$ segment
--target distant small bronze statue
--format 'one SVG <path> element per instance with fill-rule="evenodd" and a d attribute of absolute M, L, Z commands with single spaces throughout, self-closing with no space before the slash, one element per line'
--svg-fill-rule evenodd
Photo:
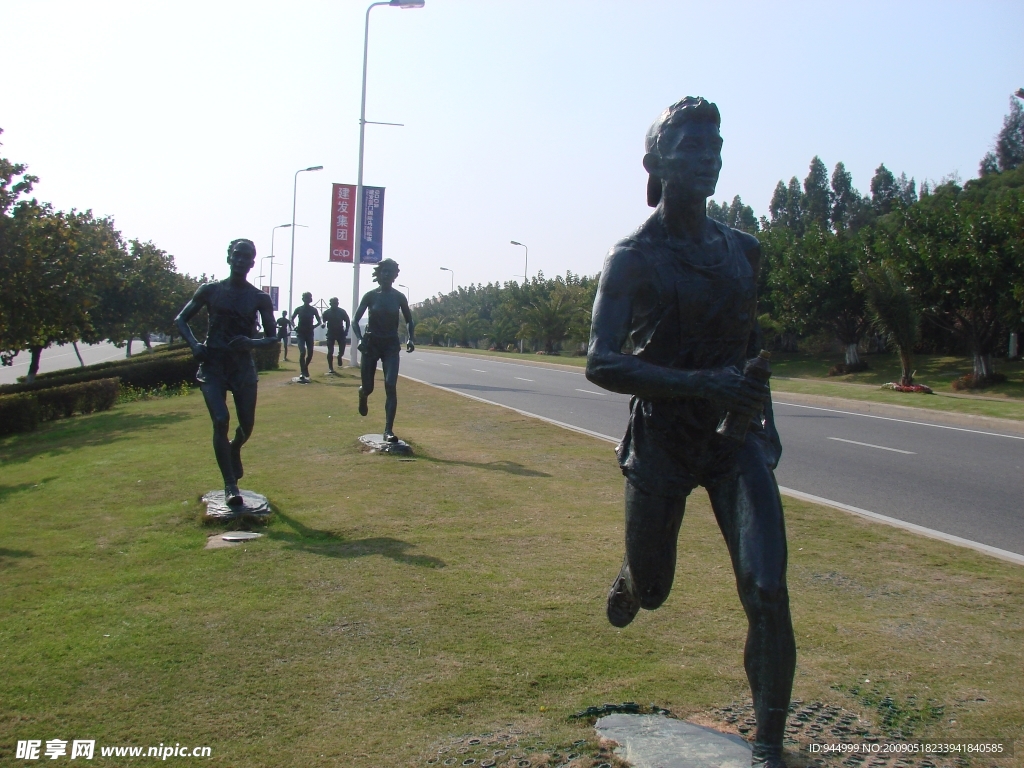
<path fill-rule="evenodd" d="M 237 239 L 229 244 L 227 261 L 230 266 L 230 276 L 224 280 L 202 285 L 175 319 L 175 324 L 200 364 L 197 375 L 213 424 L 213 448 L 224 482 L 226 502 L 230 505 L 242 505 L 243 499 L 237 483 L 243 476 L 240 450 L 252 433 L 255 416 L 258 377 L 251 349 L 270 346 L 277 342 L 271 297 L 248 282 L 245 277 L 255 264 L 256 250 L 251 240 Z M 205 306 L 210 314 L 205 344 L 197 341 L 188 323 Z M 226 402 L 227 391 L 232 392 L 239 424 L 232 441 L 228 440 L 230 417 Z M 257 314 L 264 330 L 265 338 L 255 338 Z"/>
<path fill-rule="evenodd" d="M 330 308 L 325 310 L 322 317 L 327 329 L 326 337 L 328 350 L 327 356 L 329 372 L 335 373 L 333 363 L 334 347 L 337 342 L 338 348 L 338 360 L 339 368 L 343 366 L 342 358 L 345 352 L 350 324 L 349 316 L 339 305 L 339 301 L 336 297 L 330 299 Z"/>
<path fill-rule="evenodd" d="M 762 251 L 756 238 L 707 218 L 706 199 L 714 194 L 722 164 L 719 108 L 703 99 L 688 97 L 665 110 L 648 132 L 643 163 L 649 174 L 648 203 L 657 209 L 637 231 L 611 248 L 602 270 L 594 308 L 586 375 L 591 382 L 611 391 L 633 395 L 628 429 L 616 452 L 625 482 L 625 559 L 606 601 L 608 618 L 617 628 L 627 626 L 641 609 L 656 610 L 669 596 L 676 565 L 677 540 L 688 494 L 700 484 L 705 487 L 728 547 L 748 625 L 744 664 L 752 692 L 757 726 L 752 765 L 784 768 L 782 745 L 794 674 L 796 655 L 786 580 L 787 548 L 782 505 L 773 471 L 782 453 L 767 384 L 767 359 L 744 365 L 759 352 L 755 289 Z M 726 414 L 740 424 L 727 427 Z M 632 353 L 622 350 L 631 341 Z"/>
<path fill-rule="evenodd" d="M 414 352 L 414 324 L 405 294 L 392 287 L 399 273 L 399 265 L 391 259 L 385 259 L 373 270 L 373 278 L 380 287 L 365 293 L 352 321 L 352 329 L 358 341 L 358 348 L 363 354 L 361 361 L 361 385 L 359 389 L 359 413 L 365 417 L 368 412 L 367 398 L 374 390 L 374 380 L 378 362 L 382 363 L 386 394 L 385 411 L 386 421 L 383 436 L 385 441 L 391 443 L 399 442 L 393 431 L 397 407 L 397 384 L 401 344 L 398 333 L 399 313 L 404 317 L 408 332 L 407 353 Z M 366 334 L 361 333 L 359 323 L 363 315 L 368 309 L 369 313 Z"/>
<path fill-rule="evenodd" d="M 303 304 L 294 310 L 292 317 L 293 322 L 297 316 L 299 321 L 295 324 L 300 367 L 300 382 L 309 383 L 310 379 L 308 366 L 313 357 L 314 337 L 314 330 L 322 324 L 318 310 L 311 305 L 312 299 L 312 293 L 306 292 L 302 294 Z"/>
<path fill-rule="evenodd" d="M 283 357 L 286 362 L 288 359 L 287 354 L 289 342 L 290 331 L 293 326 L 292 322 L 288 318 L 287 311 L 282 310 L 281 317 L 277 319 L 278 336 L 283 346 Z"/>

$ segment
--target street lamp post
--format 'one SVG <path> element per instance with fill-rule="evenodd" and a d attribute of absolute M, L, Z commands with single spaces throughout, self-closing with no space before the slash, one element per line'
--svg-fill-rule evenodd
<path fill-rule="evenodd" d="M 406 290 L 407 296 L 407 301 L 411 303 L 411 295 L 408 287 L 400 284 L 397 286 Z"/>
<path fill-rule="evenodd" d="M 292 309 L 294 262 L 295 228 L 297 189 L 297 175 L 302 172 L 317 171 L 321 170 L 324 166 L 314 166 L 296 171 L 294 176 L 293 191 L 293 215 L 291 225 L 291 250 L 290 267 L 289 288 L 288 305 L 286 309 L 290 313 Z"/>
<path fill-rule="evenodd" d="M 448 271 L 451 273 L 452 289 L 452 293 L 454 293 L 454 271 L 448 268 L 443 267 L 439 267 L 441 271 Z"/>
<path fill-rule="evenodd" d="M 364 29 L 364 48 L 363 55 L 359 145 L 357 178 L 355 231 L 353 261 L 353 284 L 352 317 L 355 317 L 360 301 L 359 291 L 360 263 L 362 242 L 363 202 L 364 143 L 366 119 L 365 118 L 369 23 L 371 10 L 375 7 L 385 5 L 406 9 L 424 7 L 425 0 L 391 0 L 387 2 L 373 2 L 367 8 Z M 351 365 L 354 367 L 359 365 L 359 351 L 354 344 L 350 349 Z"/>
<path fill-rule="evenodd" d="M 509 241 L 512 245 L 524 247 L 525 251 L 524 274 L 524 285 L 528 279 L 528 247 L 524 244 L 517 241 Z"/>
<path fill-rule="evenodd" d="M 524 247 L 525 251 L 524 272 L 524 287 L 528 280 L 528 246 L 517 241 L 509 241 L 512 245 Z M 522 337 L 520 340 L 520 353 L 523 354 L 524 345 L 524 341 Z"/>
<path fill-rule="evenodd" d="M 275 262 L 273 260 L 275 248 L 275 239 L 276 229 L 281 228 L 291 228 L 292 224 L 285 224 L 283 225 L 279 225 L 272 228 L 271 243 L 271 265 L 269 278 L 270 282 L 269 284 L 272 289 L 273 286 L 273 266 Z"/>

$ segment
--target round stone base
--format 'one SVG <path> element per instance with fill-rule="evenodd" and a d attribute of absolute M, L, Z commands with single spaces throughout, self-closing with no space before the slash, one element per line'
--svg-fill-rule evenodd
<path fill-rule="evenodd" d="M 227 505 L 224 490 L 211 490 L 202 496 L 202 500 L 207 506 L 205 517 L 208 520 L 231 520 L 245 517 L 265 520 L 272 514 L 267 497 L 248 490 L 240 490 L 243 501 L 241 505 Z"/>
<path fill-rule="evenodd" d="M 358 438 L 361 445 L 369 449 L 370 452 L 376 452 L 404 456 L 412 455 L 412 449 L 406 442 L 399 440 L 395 443 L 389 443 L 385 441 L 382 434 L 367 434 Z"/>

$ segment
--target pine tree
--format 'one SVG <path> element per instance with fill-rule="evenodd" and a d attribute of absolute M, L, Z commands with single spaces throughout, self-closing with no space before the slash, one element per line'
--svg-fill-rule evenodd
<path fill-rule="evenodd" d="M 899 197 L 899 188 L 895 176 L 883 164 L 876 169 L 870 185 L 872 206 L 878 214 L 887 214 L 892 210 L 893 204 Z"/>
<path fill-rule="evenodd" d="M 828 227 L 831 214 L 831 204 L 827 168 L 818 156 L 815 156 L 810 163 L 808 175 L 803 184 L 804 193 L 802 198 L 803 218 L 805 224 L 816 223 L 824 227 Z"/>
<path fill-rule="evenodd" d="M 852 174 L 846 170 L 844 163 L 838 162 L 835 167 L 831 180 L 831 201 L 830 222 L 835 232 L 848 228 L 851 216 L 860 200 L 860 195 L 852 186 Z"/>
<path fill-rule="evenodd" d="M 1004 117 L 1003 126 L 997 137 L 995 151 L 998 164 L 998 169 L 1002 172 L 1015 169 L 1024 163 L 1024 109 L 1015 96 L 1010 97 L 1010 113 Z"/>

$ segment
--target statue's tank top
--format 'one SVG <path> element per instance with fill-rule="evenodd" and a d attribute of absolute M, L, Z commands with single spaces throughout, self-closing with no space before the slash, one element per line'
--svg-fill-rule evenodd
<path fill-rule="evenodd" d="M 212 283 L 214 287 L 208 297 L 209 324 L 206 345 L 210 350 L 229 350 L 229 341 L 236 336 L 256 337 L 256 327 L 256 321 L 260 291 L 247 282 L 244 287 L 235 289 L 225 282 Z"/>
<path fill-rule="evenodd" d="M 637 252 L 648 265 L 650 279 L 646 287 L 635 295 L 630 335 L 636 356 L 655 365 L 686 370 L 712 369 L 733 366 L 741 369 L 746 358 L 753 353 L 748 349 L 754 328 L 756 308 L 756 275 L 735 231 L 714 221 L 726 244 L 724 256 L 716 263 L 702 264 L 699 258 L 687 258 L 698 246 L 670 238 L 661 225 L 649 225 L 616 247 Z M 659 454 L 671 454 L 677 474 L 681 468 L 697 479 L 730 456 L 735 448 L 714 432 L 725 412 L 716 402 L 701 398 L 650 400 L 634 396 L 631 405 L 630 427 L 618 449 L 620 464 L 627 475 L 645 468 L 660 474 L 670 469 Z"/>

